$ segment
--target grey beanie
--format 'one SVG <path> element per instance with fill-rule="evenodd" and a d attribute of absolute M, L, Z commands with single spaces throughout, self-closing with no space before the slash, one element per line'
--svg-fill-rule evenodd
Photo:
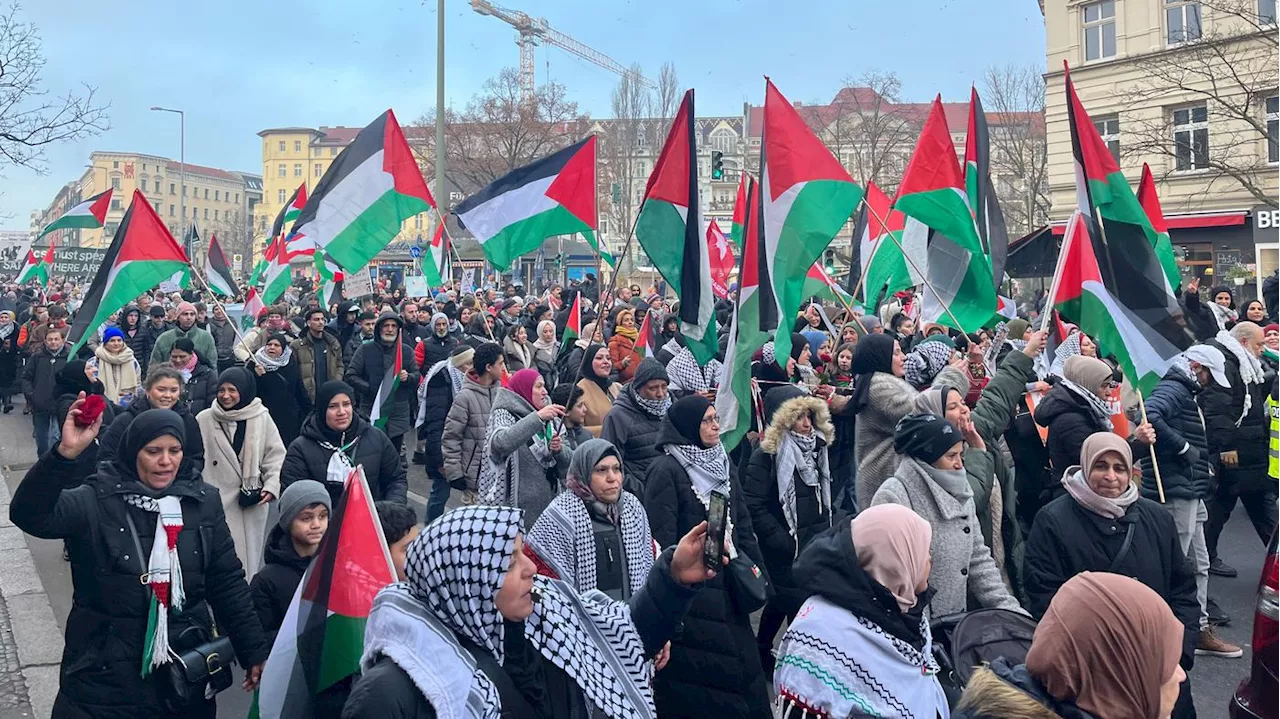
<path fill-rule="evenodd" d="M 279 514 L 279 526 L 287 533 L 292 522 L 303 509 L 314 504 L 322 504 L 332 513 L 332 505 L 330 496 L 324 485 L 317 481 L 308 479 L 296 481 L 288 486 L 283 492 L 278 502 Z"/>

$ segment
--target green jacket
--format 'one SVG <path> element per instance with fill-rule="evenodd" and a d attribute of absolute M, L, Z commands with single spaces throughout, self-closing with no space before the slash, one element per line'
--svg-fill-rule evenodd
<path fill-rule="evenodd" d="M 157 338 L 150 357 L 150 367 L 168 363 L 171 350 L 176 339 L 183 337 L 189 337 L 192 341 L 200 363 L 205 364 L 217 371 L 217 349 L 213 337 L 208 331 L 195 325 L 189 330 L 184 330 L 176 326 L 164 332 Z"/>

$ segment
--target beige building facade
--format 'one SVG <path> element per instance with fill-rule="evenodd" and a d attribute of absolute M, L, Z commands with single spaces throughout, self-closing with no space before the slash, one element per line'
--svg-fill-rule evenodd
<path fill-rule="evenodd" d="M 1074 166 L 1066 107 L 1064 61 L 1083 105 L 1135 191 L 1145 162 L 1151 169 L 1184 278 L 1201 277 L 1203 286 L 1229 285 L 1240 298 L 1256 297 L 1261 279 L 1277 268 L 1277 235 L 1271 217 L 1280 189 L 1280 93 L 1277 89 L 1278 54 L 1275 0 L 1042 0 L 1046 34 L 1046 121 L 1051 218 L 1059 229 L 1076 205 Z"/>

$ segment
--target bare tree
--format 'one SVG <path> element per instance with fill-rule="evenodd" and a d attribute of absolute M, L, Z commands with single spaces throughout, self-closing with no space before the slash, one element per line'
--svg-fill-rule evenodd
<path fill-rule="evenodd" d="M 649 90 L 633 78 L 642 76 L 641 67 L 637 64 L 631 67 L 631 72 L 620 79 L 611 96 L 611 119 L 604 124 L 605 131 L 601 140 L 601 192 L 606 195 L 602 202 L 611 229 L 610 238 L 616 243 L 630 231 L 637 209 L 635 198 L 644 182 L 644 156 L 649 155 L 654 141 L 654 123 L 655 97 Z"/>
<path fill-rule="evenodd" d="M 811 125 L 818 125 L 829 148 L 859 182 L 874 182 L 891 196 L 896 189 L 923 122 L 923 114 L 899 107 L 901 83 L 895 73 L 872 70 L 857 78 L 846 78 L 842 89 L 827 108 L 825 117 L 821 112 L 807 119 Z"/>
<path fill-rule="evenodd" d="M 538 87 L 531 98 L 522 99 L 519 73 L 512 67 L 485 82 L 481 91 L 470 100 L 463 111 L 446 108 L 446 180 L 456 189 L 464 193 L 474 192 L 514 169 L 582 138 L 588 120 L 575 103 L 568 100 L 564 86 L 554 83 L 546 83 Z M 433 111 L 420 119 L 409 133 L 421 166 L 428 177 L 434 172 L 435 143 Z"/>
<path fill-rule="evenodd" d="M 95 102 L 95 88 L 86 85 L 80 93 L 68 91 L 65 95 L 53 97 L 43 86 L 41 74 L 45 64 L 41 39 L 35 25 L 18 19 L 19 6 L 13 5 L 0 10 L 0 163 L 28 168 L 42 174 L 45 170 L 45 151 L 50 145 L 95 135 L 109 128 L 105 106 Z"/>
<path fill-rule="evenodd" d="M 1216 187 L 1245 190 L 1262 205 L 1277 206 L 1277 198 L 1269 192 L 1268 179 L 1274 180 L 1275 170 L 1267 164 L 1267 148 L 1280 140 L 1268 126 L 1266 100 L 1277 95 L 1277 52 L 1280 48 L 1274 17 L 1259 17 L 1257 0 L 1200 0 L 1200 17 L 1188 22 L 1179 43 L 1162 52 L 1148 54 L 1137 61 L 1141 79 L 1127 93 L 1126 104 L 1138 107 L 1162 107 L 1159 113 L 1124 120 L 1121 155 L 1139 157 L 1163 156 L 1170 161 L 1153 168 L 1159 180 L 1181 170 L 1194 169 L 1205 174 L 1205 190 L 1199 197 L 1210 197 Z M 1194 131 L 1175 137 L 1175 112 L 1181 108 L 1204 108 L 1200 114 L 1210 130 L 1198 136 Z M 1166 107 L 1174 97 L 1181 107 Z M 1187 116 L 1197 122 L 1201 117 Z"/>
<path fill-rule="evenodd" d="M 1047 175 L 1048 161 L 1044 120 L 1045 98 L 1045 82 L 1039 69 L 1032 65 L 988 67 L 983 78 L 981 96 L 988 122 L 991 156 L 990 171 L 1011 237 L 1022 236 L 1047 223 L 1050 206 Z"/>
<path fill-rule="evenodd" d="M 666 61 L 661 68 L 655 95 L 655 112 L 657 117 L 665 122 L 661 125 L 668 125 L 677 110 L 683 94 L 674 64 Z M 659 127 L 659 133 L 665 131 L 665 127 Z"/>

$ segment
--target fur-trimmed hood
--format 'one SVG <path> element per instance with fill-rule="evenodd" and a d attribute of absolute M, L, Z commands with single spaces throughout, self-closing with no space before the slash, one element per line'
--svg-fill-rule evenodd
<path fill-rule="evenodd" d="M 1071 704 L 1056 703 L 1051 697 L 1042 694 L 1043 690 L 1022 665 L 1012 666 L 1004 659 L 998 659 L 989 666 L 976 668 L 965 689 L 963 695 L 952 716 L 957 719 L 1094 719 L 1090 714 Z"/>
<path fill-rule="evenodd" d="M 811 414 L 814 428 L 828 446 L 835 440 L 835 432 L 828 406 L 823 400 L 808 394 L 791 398 L 782 403 L 772 415 L 760 444 L 761 448 L 769 454 L 775 454 L 786 431 L 807 411 Z"/>

